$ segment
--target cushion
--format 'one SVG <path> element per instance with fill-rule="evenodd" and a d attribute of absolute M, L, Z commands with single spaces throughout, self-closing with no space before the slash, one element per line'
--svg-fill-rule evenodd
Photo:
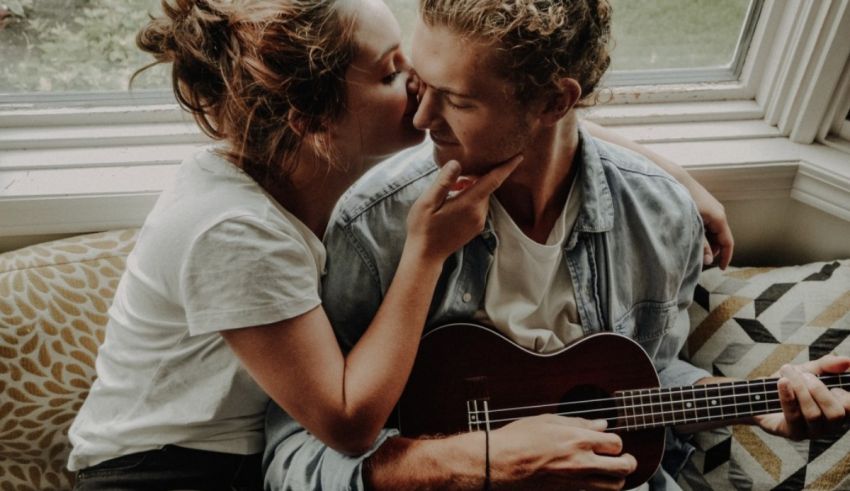
<path fill-rule="evenodd" d="M 770 376 L 785 363 L 802 363 L 830 353 L 850 355 L 850 259 L 815 263 L 792 267 L 711 269 L 702 273 L 690 311 L 691 332 L 683 355 L 693 363 L 717 375 L 751 379 Z M 850 432 L 810 441 L 795 442 L 768 434 L 752 426 L 736 426 L 713 431 L 696 433 L 693 442 L 698 450 L 678 481 L 686 489 L 784 489 L 850 489 Z"/>
<path fill-rule="evenodd" d="M 94 362 L 107 319 L 107 312 L 125 265 L 125 259 L 135 243 L 137 229 L 106 232 L 60 240 L 0 254 L 0 393 L 4 394 L 0 402 L 0 490 L 68 489 L 72 487 L 73 477 L 65 468 L 70 447 L 67 438 L 68 428 L 86 396 L 95 374 Z"/>

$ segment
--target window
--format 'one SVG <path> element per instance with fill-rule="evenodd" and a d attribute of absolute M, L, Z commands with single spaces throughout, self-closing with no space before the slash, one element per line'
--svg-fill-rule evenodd
<path fill-rule="evenodd" d="M 0 103 L 24 100 L 51 103 L 86 100 L 90 102 L 104 101 L 123 93 L 132 96 L 135 103 L 164 102 L 170 87 L 167 67 L 161 66 L 143 73 L 136 82 L 132 94 L 127 94 L 127 84 L 132 73 L 152 60 L 135 47 L 134 35 L 150 13 L 160 10 L 160 0 L 5 0 L 0 11 L 0 58 L 11 61 L 0 64 Z M 608 85 L 723 81 L 737 79 L 762 0 L 612 0 L 615 47 Z M 417 0 L 388 0 L 389 5 L 399 19 L 408 44 L 416 16 Z"/>
<path fill-rule="evenodd" d="M 739 78 L 761 10 L 762 0 L 721 0 L 711 1 L 689 0 L 614 0 L 613 32 L 616 45 L 612 57 L 612 67 L 606 82 L 609 86 L 733 81 Z"/>
<path fill-rule="evenodd" d="M 611 72 L 605 83 L 612 87 L 612 102 L 597 106 L 589 117 L 694 168 L 702 177 L 749 198 L 754 189 L 768 196 L 787 195 L 792 188 L 814 206 L 850 219 L 850 172 L 846 152 L 850 152 L 850 62 L 850 0 L 823 2 L 787 2 L 775 0 L 613 0 L 615 47 Z M 133 38 L 149 9 L 158 10 L 159 0 L 0 0 L 0 251 L 6 237 L 34 242 L 33 236 L 90 231 L 140 224 L 162 187 L 170 181 L 176 163 L 206 141 L 191 118 L 178 109 L 171 96 L 166 67 L 145 73 L 129 95 L 125 87 L 130 74 L 150 59 L 136 49 Z M 399 19 L 408 42 L 417 13 L 417 0 L 385 0 Z"/>
<path fill-rule="evenodd" d="M 613 11 L 613 35 L 615 42 L 610 73 L 607 80 L 607 85 L 629 85 L 649 83 L 711 82 L 737 80 L 761 9 L 762 0 L 611 0 Z M 386 0 L 396 15 L 406 36 L 405 43 L 409 45 L 412 28 L 416 18 L 416 0 Z"/>
<path fill-rule="evenodd" d="M 103 99 L 103 93 L 126 92 L 129 79 L 133 72 L 151 61 L 151 57 L 136 48 L 134 40 L 135 33 L 144 22 L 149 12 L 159 8 L 159 0 L 4 0 L 5 8 L 0 7 L 0 56 L 5 62 L 0 65 L 0 95 L 5 101 L 36 100 L 47 102 L 68 99 L 70 94 L 97 93 L 101 95 L 85 97 L 91 100 Z M 145 89 L 166 89 L 171 88 L 166 67 L 158 67 L 141 75 L 133 87 L 139 89 L 139 96 L 149 95 Z"/>

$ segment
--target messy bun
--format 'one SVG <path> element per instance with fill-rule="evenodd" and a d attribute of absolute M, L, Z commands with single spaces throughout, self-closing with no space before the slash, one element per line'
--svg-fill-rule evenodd
<path fill-rule="evenodd" d="M 309 136 L 322 156 L 331 159 L 333 151 L 324 129 L 345 111 L 345 73 L 354 56 L 353 20 L 340 13 L 334 0 L 162 0 L 163 14 L 152 18 L 138 33 L 136 41 L 139 48 L 153 55 L 155 62 L 133 74 L 160 63 L 171 63 L 173 91 L 180 105 L 190 112 L 207 136 L 230 143 L 229 158 L 265 187 L 291 172 L 295 154 L 304 139 Z"/>

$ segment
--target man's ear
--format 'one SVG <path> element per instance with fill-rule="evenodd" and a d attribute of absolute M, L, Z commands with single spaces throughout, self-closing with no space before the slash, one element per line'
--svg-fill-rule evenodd
<path fill-rule="evenodd" d="M 565 77 L 557 81 L 554 85 L 553 90 L 548 97 L 541 118 L 544 125 L 556 125 L 576 104 L 580 100 L 582 93 L 580 84 L 574 79 Z"/>

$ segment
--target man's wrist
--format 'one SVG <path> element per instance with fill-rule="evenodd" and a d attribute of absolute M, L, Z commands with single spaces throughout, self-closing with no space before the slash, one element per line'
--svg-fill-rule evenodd
<path fill-rule="evenodd" d="M 399 437 L 390 438 L 371 456 L 364 462 L 363 477 L 367 489 L 399 491 L 428 488 L 440 489 L 449 487 L 453 489 L 478 491 L 483 489 L 485 469 L 485 436 L 483 432 L 475 432 L 434 439 L 410 439 Z"/>

